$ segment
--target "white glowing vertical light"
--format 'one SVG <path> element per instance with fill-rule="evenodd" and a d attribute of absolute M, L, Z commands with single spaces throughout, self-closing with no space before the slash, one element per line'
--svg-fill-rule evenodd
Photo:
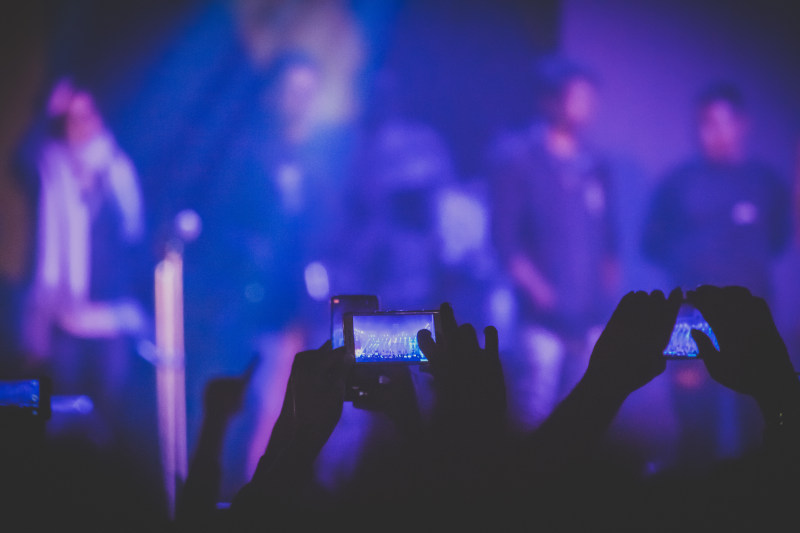
<path fill-rule="evenodd" d="M 186 436 L 186 406 L 185 391 L 182 269 L 182 257 L 177 251 L 169 251 L 155 269 L 155 312 L 157 357 L 156 370 L 160 446 L 165 487 L 170 516 L 174 518 L 177 493 L 186 477 L 188 470 L 188 458 Z"/>

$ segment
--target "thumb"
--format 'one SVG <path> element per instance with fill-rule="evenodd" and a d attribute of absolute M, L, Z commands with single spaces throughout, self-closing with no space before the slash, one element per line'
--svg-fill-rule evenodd
<path fill-rule="evenodd" d="M 691 329 L 691 335 L 698 347 L 699 357 L 703 359 L 706 366 L 710 374 L 714 374 L 712 370 L 716 368 L 720 361 L 720 353 L 715 348 L 710 338 L 703 332 L 696 329 Z"/>
<path fill-rule="evenodd" d="M 497 329 L 493 326 L 488 326 L 484 328 L 485 344 L 485 351 L 495 354 L 499 352 L 498 334 Z"/>
<path fill-rule="evenodd" d="M 436 361 L 438 356 L 436 343 L 433 339 L 430 331 L 426 329 L 420 329 L 417 334 L 417 340 L 419 347 L 425 356 L 427 358 L 432 362 Z"/>

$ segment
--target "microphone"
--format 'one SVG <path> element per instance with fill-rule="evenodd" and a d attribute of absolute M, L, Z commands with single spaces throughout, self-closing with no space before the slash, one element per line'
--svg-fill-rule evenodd
<path fill-rule="evenodd" d="M 185 244 L 189 243 L 197 239 L 201 233 L 202 229 L 202 219 L 196 211 L 190 208 L 182 210 L 175 215 L 165 243 L 165 251 L 177 252 L 182 254 L 184 249 Z"/>
<path fill-rule="evenodd" d="M 202 220 L 197 212 L 192 209 L 184 209 L 175 216 L 174 225 L 175 234 L 184 242 L 192 242 L 198 238 L 202 230 Z"/>

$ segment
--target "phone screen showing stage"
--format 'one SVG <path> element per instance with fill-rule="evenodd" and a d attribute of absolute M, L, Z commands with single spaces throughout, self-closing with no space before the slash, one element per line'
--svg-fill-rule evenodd
<path fill-rule="evenodd" d="M 378 310 L 378 300 L 376 295 L 338 295 L 332 297 L 330 306 L 331 310 L 331 334 L 332 348 L 336 349 L 344 345 L 343 320 L 344 314 L 348 312 L 374 312 Z"/>
<path fill-rule="evenodd" d="M 680 307 L 676 321 L 668 344 L 663 353 L 666 357 L 682 359 L 683 358 L 697 358 L 699 354 L 697 345 L 691 335 L 691 331 L 695 329 L 705 333 L 710 339 L 717 350 L 719 350 L 719 345 L 714 333 L 700 312 L 690 304 L 684 303 Z"/>
<path fill-rule="evenodd" d="M 424 363 L 429 362 L 420 349 L 417 340 L 417 331 L 424 329 L 429 330 L 435 341 L 435 312 L 416 312 L 412 313 L 393 314 L 353 315 L 352 320 L 353 348 L 356 363 L 378 363 L 382 362 L 415 363 Z"/>

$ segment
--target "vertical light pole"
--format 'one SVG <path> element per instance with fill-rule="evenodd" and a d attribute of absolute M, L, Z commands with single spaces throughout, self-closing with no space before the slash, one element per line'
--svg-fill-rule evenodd
<path fill-rule="evenodd" d="M 183 242 L 195 239 L 200 232 L 200 219 L 194 211 L 182 211 L 175 219 L 177 233 L 180 238 L 171 242 L 163 259 L 155 268 L 155 304 L 156 370 L 159 438 L 165 490 L 169 515 L 174 519 L 176 500 L 188 473 L 188 460 L 186 414 L 185 369 L 183 295 L 183 259 L 182 252 Z"/>

